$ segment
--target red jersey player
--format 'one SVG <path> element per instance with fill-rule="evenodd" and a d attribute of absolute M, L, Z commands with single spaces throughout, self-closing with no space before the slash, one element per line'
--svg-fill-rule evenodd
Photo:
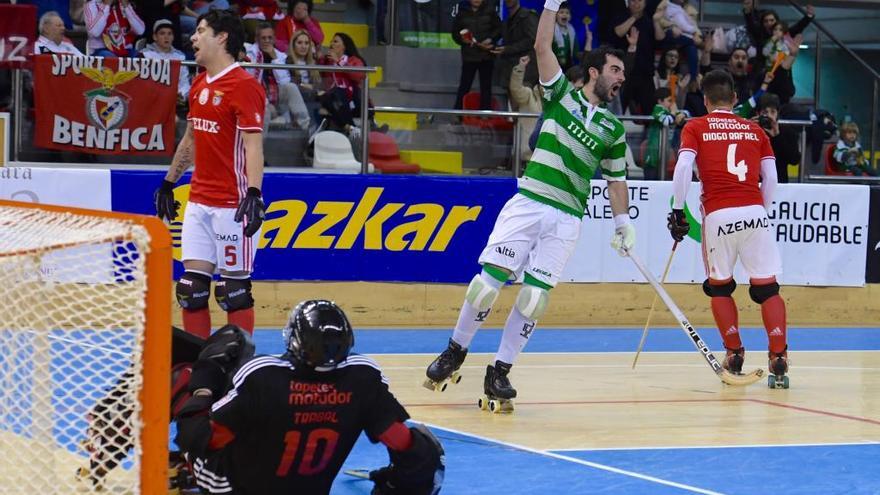
<path fill-rule="evenodd" d="M 749 293 L 753 301 L 761 305 L 763 321 L 769 338 L 769 382 L 772 387 L 788 388 L 787 367 L 786 320 L 784 300 L 780 297 L 776 276 L 781 273 L 781 261 L 767 213 L 777 181 L 774 155 L 768 137 L 756 123 L 735 116 L 731 111 L 736 102 L 734 82 L 728 72 L 717 70 L 707 74 L 702 83 L 708 115 L 689 121 L 682 132 L 681 145 L 673 179 L 674 189 L 673 209 L 668 218 L 668 227 L 675 241 L 682 241 L 689 229 L 683 210 L 695 163 L 702 184 L 701 207 L 703 216 L 702 233 L 703 256 L 708 279 L 703 283 L 704 292 L 711 297 L 712 312 L 727 350 L 724 367 L 732 372 L 741 372 L 745 352 L 739 335 L 738 310 L 731 295 L 737 286 L 733 278 L 734 265 L 739 257 L 750 278 Z"/>
<path fill-rule="evenodd" d="M 161 187 L 155 193 L 155 204 L 158 216 L 169 221 L 176 218 L 179 205 L 173 198 L 173 186 L 186 169 L 195 163 L 188 206 L 185 210 L 182 233 L 182 256 L 185 272 L 176 286 L 177 298 L 183 309 L 183 324 L 186 331 L 204 337 L 209 336 L 211 325 L 208 305 L 213 274 L 219 269 L 220 279 L 215 288 L 215 298 L 228 315 L 228 322 L 252 332 L 254 325 L 253 302 L 250 276 L 264 211 L 260 188 L 263 176 L 262 119 L 265 107 L 265 94 L 261 84 L 234 61 L 243 47 L 244 30 L 240 19 L 232 13 L 221 10 L 212 10 L 200 17 L 196 31 L 191 38 L 197 63 L 206 69 L 193 82 L 189 97 L 188 125 Z"/>

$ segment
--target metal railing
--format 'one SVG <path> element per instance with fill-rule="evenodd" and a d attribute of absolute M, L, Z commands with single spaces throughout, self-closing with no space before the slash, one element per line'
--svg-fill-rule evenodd
<path fill-rule="evenodd" d="M 521 170 L 521 118 L 539 118 L 541 114 L 524 112 L 477 110 L 457 110 L 442 108 L 417 108 L 386 106 L 369 107 L 369 76 L 378 70 L 374 67 L 345 67 L 321 65 L 308 65 L 257 63 L 240 63 L 243 68 L 294 70 L 314 70 L 322 72 L 339 72 L 364 73 L 365 77 L 360 86 L 361 98 L 360 118 L 363 131 L 361 143 L 361 173 L 369 173 L 369 148 L 370 110 L 387 113 L 406 113 L 497 118 L 510 118 L 514 120 L 511 156 L 512 163 L 511 172 L 514 177 L 519 177 Z M 21 139 L 21 126 L 24 110 L 22 89 L 23 79 L 21 69 L 14 69 L 13 74 L 13 92 L 15 100 L 15 117 L 13 121 L 14 150 L 13 157 L 15 161 L 19 161 L 19 153 L 22 146 Z M 792 125 L 800 127 L 800 139 L 801 159 L 798 178 L 800 182 L 828 177 L 819 175 L 805 173 L 807 161 L 806 138 L 806 128 L 812 122 L 804 120 L 779 120 L 780 125 Z M 669 127 L 664 126 L 661 131 L 659 179 L 666 180 L 666 167 L 670 151 Z M 627 115 L 618 117 L 622 121 L 647 123 L 654 119 L 650 116 L 636 116 Z M 194 61 L 183 61 L 184 66 L 197 66 Z M 835 181 L 860 179 L 862 178 L 834 178 Z"/>

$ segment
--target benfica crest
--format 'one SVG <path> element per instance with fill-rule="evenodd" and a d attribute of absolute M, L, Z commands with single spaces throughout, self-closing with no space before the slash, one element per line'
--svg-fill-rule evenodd
<path fill-rule="evenodd" d="M 101 84 L 101 87 L 84 93 L 86 100 L 86 113 L 92 124 L 104 130 L 109 130 L 119 127 L 125 120 L 128 114 L 128 107 L 131 100 L 130 96 L 114 88 L 137 77 L 137 71 L 122 71 L 114 72 L 106 67 L 101 70 L 85 67 L 80 71 L 91 80 Z"/>

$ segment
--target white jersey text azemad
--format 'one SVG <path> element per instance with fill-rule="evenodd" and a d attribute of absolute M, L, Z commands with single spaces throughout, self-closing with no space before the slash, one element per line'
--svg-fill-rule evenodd
<path fill-rule="evenodd" d="M 621 181 L 626 179 L 626 153 L 625 129 L 622 123 L 606 109 L 589 104 L 581 90 L 576 90 L 560 71 L 549 83 L 542 83 L 544 95 L 544 119 L 534 153 L 518 186 L 519 193 L 536 201 L 547 204 L 579 218 L 584 215 L 591 179 L 597 168 L 601 168 L 603 178 L 609 181 Z"/>

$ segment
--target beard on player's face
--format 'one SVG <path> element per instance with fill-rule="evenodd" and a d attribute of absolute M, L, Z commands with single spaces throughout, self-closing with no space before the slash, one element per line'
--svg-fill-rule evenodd
<path fill-rule="evenodd" d="M 605 103 L 612 101 L 614 97 L 614 86 L 611 81 L 611 78 L 600 74 L 597 79 L 594 89 L 594 93 L 599 100 Z"/>

